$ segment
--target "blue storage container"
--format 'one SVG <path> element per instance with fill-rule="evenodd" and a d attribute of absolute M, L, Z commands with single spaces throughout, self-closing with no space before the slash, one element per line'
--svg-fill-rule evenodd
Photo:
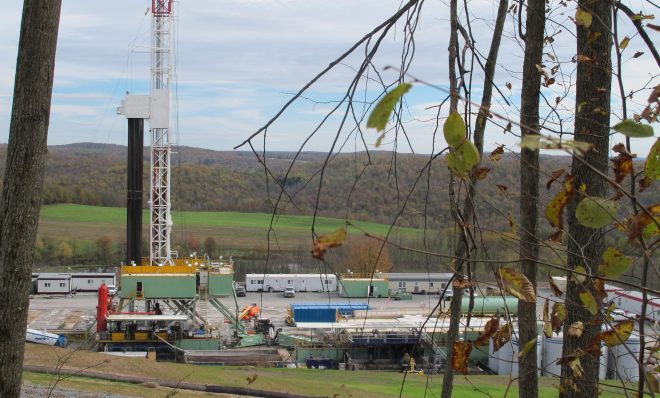
<path fill-rule="evenodd" d="M 337 318 L 337 309 L 329 307 L 305 307 L 303 308 L 297 308 L 293 310 L 293 315 L 296 322 L 336 322 Z"/>
<path fill-rule="evenodd" d="M 354 311 L 359 310 L 367 310 L 369 305 L 365 303 L 345 304 L 321 304 L 299 303 L 295 303 L 290 305 L 296 321 L 303 322 L 296 315 L 296 311 L 303 309 L 311 309 L 318 310 L 333 309 L 337 311 L 344 316 L 354 316 Z M 318 321 L 321 322 L 328 322 L 326 321 Z"/>

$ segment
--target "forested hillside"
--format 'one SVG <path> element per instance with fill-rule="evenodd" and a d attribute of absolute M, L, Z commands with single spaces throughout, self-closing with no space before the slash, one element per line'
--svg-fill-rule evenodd
<path fill-rule="evenodd" d="M 427 226 L 442 228 L 450 223 L 448 192 L 449 174 L 443 159 L 436 159 L 430 173 L 425 167 L 429 159 L 428 155 L 399 154 L 395 157 L 386 152 L 340 154 L 333 157 L 325 171 L 324 181 L 319 196 L 319 175 L 326 155 L 322 153 L 302 153 L 285 182 L 284 176 L 294 154 L 285 152 L 268 153 L 265 162 L 271 174 L 286 186 L 289 196 L 283 196 L 278 208 L 289 214 L 312 214 L 318 198 L 318 214 L 326 216 L 387 223 L 391 223 L 409 196 L 408 202 L 397 223 L 402 226 L 424 227 L 423 214 L 427 214 Z M 174 209 L 212 211 L 270 212 L 279 195 L 279 188 L 272 178 L 267 183 L 263 167 L 250 152 L 222 152 L 179 146 L 172 156 L 172 196 Z M 49 147 L 47 170 L 43 199 L 43 204 L 70 203 L 116 207 L 125 207 L 126 146 L 83 143 Z M 505 155 L 497 163 L 486 158 L 486 166 L 491 169 L 479 188 L 478 199 L 479 215 L 486 224 L 503 226 L 508 223 L 507 214 L 517 218 L 518 199 L 519 161 L 515 155 Z M 547 156 L 542 158 L 542 170 L 557 170 L 568 165 L 569 157 Z M 0 173 L 4 173 L 6 146 L 0 147 Z M 145 188 L 147 183 L 149 151 L 144 149 Z M 544 185 L 550 176 L 544 176 L 541 182 L 545 202 L 551 197 Z M 650 198 L 655 191 L 653 189 L 642 194 Z"/>
<path fill-rule="evenodd" d="M 443 159 L 436 159 L 429 175 L 427 167 L 429 155 L 393 155 L 385 152 L 341 154 L 332 158 L 326 170 L 318 201 L 318 215 L 338 218 L 391 224 L 408 201 L 396 222 L 400 226 L 420 228 L 428 227 L 427 235 L 391 235 L 391 239 L 404 246 L 421 251 L 391 250 L 389 256 L 395 270 L 449 270 L 449 264 L 441 258 L 424 256 L 423 252 L 449 253 L 455 236 L 450 214 L 448 184 L 449 174 Z M 172 193 L 176 222 L 173 232 L 173 246 L 182 254 L 208 251 L 201 242 L 216 240 L 225 252 L 238 257 L 238 274 L 262 270 L 267 256 L 265 245 L 267 223 L 247 233 L 253 237 L 237 239 L 237 229 L 213 227 L 188 228 L 179 210 L 210 211 L 271 212 L 280 188 L 271 177 L 266 184 L 264 168 L 250 152 L 220 152 L 180 146 L 173 155 Z M 126 147 L 100 144 L 74 144 L 50 147 L 43 200 L 45 204 L 72 203 L 98 206 L 125 207 Z M 516 231 L 519 218 L 519 160 L 515 154 L 509 154 L 496 161 L 485 159 L 485 166 L 491 168 L 481 183 L 475 200 L 478 210 L 478 221 L 484 231 L 479 237 L 491 254 L 501 260 L 518 258 Z M 58 224 L 51 221 L 43 223 L 37 251 L 37 262 L 42 265 L 93 264 L 117 264 L 124 259 L 122 229 L 101 223 L 86 225 L 72 223 Z M 286 181 L 284 177 L 294 153 L 269 153 L 265 162 L 271 175 L 287 187 L 288 196 L 284 195 L 278 207 L 281 213 L 296 215 L 311 215 L 316 205 L 320 173 L 326 155 L 322 153 L 304 153 L 299 156 Z M 277 247 L 271 247 L 271 269 L 286 269 L 291 264 L 297 264 L 297 270 L 313 271 L 318 265 L 309 254 L 308 234 L 292 236 L 279 230 Z M 543 170 L 568 169 L 569 157 L 547 156 L 541 158 Z M 559 182 L 548 191 L 546 184 L 551 176 L 542 176 L 541 202 L 544 207 L 559 190 Z M 345 258 L 350 248 L 341 248 L 332 262 L 339 262 L 341 269 L 353 267 Z M 658 187 L 651 187 L 640 195 L 642 203 L 651 203 L 658 194 Z M 544 218 L 540 223 L 542 236 L 547 237 L 553 232 Z M 145 150 L 145 209 L 147 201 L 148 150 Z M 0 169 L 5 165 L 6 146 L 0 146 Z M 551 258 L 557 254 L 548 248 L 541 248 L 543 258 Z M 484 263 L 476 266 L 487 279 L 491 275 Z M 634 279 L 641 264 L 634 264 L 630 277 Z M 81 232 L 73 234 L 69 224 L 77 225 Z M 459 187 L 456 196 L 463 196 Z"/>

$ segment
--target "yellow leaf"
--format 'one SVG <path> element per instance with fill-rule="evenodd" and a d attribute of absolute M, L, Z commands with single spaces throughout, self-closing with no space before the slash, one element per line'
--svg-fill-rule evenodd
<path fill-rule="evenodd" d="M 468 361 L 470 353 L 473 347 L 472 344 L 473 343 L 461 341 L 457 341 L 453 343 L 453 354 L 451 360 L 452 364 L 452 368 L 456 371 L 467 374 L 468 370 Z"/>
<path fill-rule="evenodd" d="M 536 295 L 532 284 L 525 276 L 514 269 L 510 268 L 503 268 L 498 269 L 498 274 L 506 291 L 523 301 L 534 303 L 536 302 Z"/>
<path fill-rule="evenodd" d="M 578 8 L 575 15 L 575 20 L 577 25 L 582 26 L 586 28 L 590 27 L 592 23 L 592 14 L 582 9 Z"/>
<path fill-rule="evenodd" d="M 487 345 L 490 338 L 496 333 L 499 326 L 499 318 L 493 318 L 488 321 L 484 327 L 484 330 L 473 343 L 475 347 L 483 346 Z"/>
<path fill-rule="evenodd" d="M 549 300 L 546 298 L 543 311 L 543 322 L 544 324 L 543 331 L 546 338 L 551 338 L 553 330 L 552 325 L 550 322 L 549 311 Z"/>
<path fill-rule="evenodd" d="M 565 178 L 563 189 L 553 198 L 546 208 L 546 218 L 553 227 L 563 231 L 563 212 L 568 202 L 574 194 L 574 186 L 573 177 L 568 174 Z"/>
<path fill-rule="evenodd" d="M 324 255 L 326 251 L 330 248 L 341 246 L 346 238 L 347 232 L 345 228 L 341 228 L 328 235 L 321 236 L 314 241 L 314 245 L 312 253 L 313 257 L 322 261 L 324 260 Z"/>
<path fill-rule="evenodd" d="M 567 317 L 567 311 L 563 303 L 555 302 L 553 305 L 550 319 L 553 332 L 554 330 L 557 334 L 561 330 L 561 326 Z"/>
<path fill-rule="evenodd" d="M 571 336 L 580 337 L 584 331 L 584 327 L 583 322 L 579 321 L 577 321 L 569 326 L 568 334 Z"/>
<path fill-rule="evenodd" d="M 596 301 L 593 296 L 589 291 L 585 290 L 578 294 L 584 306 L 592 315 L 596 315 L 598 312 L 599 307 Z"/>
<path fill-rule="evenodd" d="M 627 320 L 619 323 L 615 325 L 613 330 L 609 331 L 602 332 L 594 337 L 594 341 L 603 341 L 607 347 L 611 347 L 619 345 L 628 340 L 633 331 L 634 327 L 634 320 Z"/>
<path fill-rule="evenodd" d="M 521 350 L 517 356 L 517 358 L 521 358 L 528 354 L 532 349 L 536 347 L 537 339 L 536 337 L 531 340 L 530 340 L 524 345 L 522 350 Z"/>
<path fill-rule="evenodd" d="M 502 346 L 511 340 L 512 334 L 512 327 L 510 323 L 506 323 L 498 330 L 492 338 L 494 347 L 494 352 L 498 351 Z"/>
<path fill-rule="evenodd" d="M 630 38 L 627 36 L 626 35 L 619 45 L 619 48 L 622 50 L 624 50 L 628 45 L 630 41 Z"/>
<path fill-rule="evenodd" d="M 569 368 L 574 372 L 575 378 L 582 378 L 583 373 L 583 369 L 580 362 L 580 358 L 578 357 L 568 362 L 568 363 Z"/>
<path fill-rule="evenodd" d="M 572 274 L 573 279 L 579 283 L 584 283 L 585 279 L 586 269 L 582 266 L 578 266 L 574 268 L 576 272 Z"/>

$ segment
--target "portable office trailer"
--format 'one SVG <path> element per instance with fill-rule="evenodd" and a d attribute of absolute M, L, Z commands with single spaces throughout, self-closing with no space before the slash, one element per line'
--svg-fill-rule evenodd
<path fill-rule="evenodd" d="M 40 273 L 37 278 L 37 294 L 67 294 L 71 292 L 71 274 L 49 273 Z"/>
<path fill-rule="evenodd" d="M 73 273 L 71 276 L 71 290 L 78 291 L 98 291 L 98 289 L 102 284 L 111 285 L 116 285 L 115 277 L 115 273 Z"/>
<path fill-rule="evenodd" d="M 389 281 L 389 288 L 395 291 L 406 292 L 418 294 L 440 294 L 446 286 L 453 275 L 452 273 L 382 273 L 382 276 Z"/>
<path fill-rule="evenodd" d="M 348 279 L 342 279 L 341 292 L 344 297 L 351 298 L 363 298 L 370 297 L 379 298 L 388 297 L 389 291 L 388 281 L 384 279 L 358 278 L 352 278 Z"/>
<path fill-rule="evenodd" d="M 643 296 L 642 292 L 621 289 L 615 286 L 608 285 L 604 286 L 607 294 L 607 300 L 614 302 L 617 308 L 625 311 L 633 315 L 638 318 L 642 316 L 642 310 Z M 645 318 L 650 321 L 660 321 L 660 298 L 651 295 L 647 295 L 647 305 Z"/>
<path fill-rule="evenodd" d="M 337 277 L 333 274 L 246 274 L 246 281 L 245 286 L 247 292 L 255 292 L 264 291 L 269 292 L 273 291 L 278 292 L 284 291 L 285 287 L 293 287 L 296 292 L 324 292 L 326 291 L 333 292 L 337 290 Z"/>

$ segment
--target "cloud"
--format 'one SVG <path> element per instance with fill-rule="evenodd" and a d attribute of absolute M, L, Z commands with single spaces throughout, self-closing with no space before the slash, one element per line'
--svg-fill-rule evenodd
<path fill-rule="evenodd" d="M 224 150 L 230 149 L 269 120 L 301 87 L 368 32 L 395 12 L 401 4 L 401 0 L 182 0 L 176 2 L 177 86 L 171 96 L 177 100 L 181 144 Z M 125 143 L 125 120 L 114 113 L 125 92 L 147 93 L 149 84 L 150 15 L 145 13 L 151 1 L 116 0 L 108 10 L 108 3 L 68 0 L 63 3 L 58 46 L 51 127 L 48 143 L 59 144 L 81 141 Z M 270 129 L 267 141 L 273 150 L 296 150 L 337 100 L 342 98 L 363 58 L 362 48 L 321 79 Z M 441 2 L 425 1 L 418 24 L 410 73 L 432 84 L 447 88 L 448 7 Z M 6 142 L 21 11 L 19 2 L 8 2 L 0 16 L 0 142 Z M 508 19 L 495 81 L 512 105 L 506 108 L 499 93 L 495 94 L 496 108 L 517 120 L 522 60 L 522 45 L 514 39 L 517 28 L 515 21 Z M 406 99 L 409 106 L 404 116 L 410 141 L 416 152 L 429 152 L 436 108 L 425 109 L 440 104 L 446 95 L 442 90 L 430 89 L 418 84 Z M 388 85 L 397 78 L 396 71 L 381 71 L 385 65 L 400 66 L 405 24 L 399 22 L 381 42 L 379 52 L 368 72 L 369 83 L 360 82 L 355 99 L 369 103 L 381 93 L 380 78 Z M 566 89 L 560 84 L 574 84 L 575 65 L 571 60 L 574 48 L 572 9 L 560 7 L 546 29 L 549 35 L 557 33 L 554 42 L 543 50 L 560 59 L 563 70 L 572 78 L 543 90 L 551 102 Z M 656 70 L 653 61 L 647 56 L 631 59 L 635 51 L 645 51 L 631 24 L 621 23 L 622 35 L 633 37 L 624 54 L 626 91 L 640 89 L 651 77 L 647 72 Z M 491 0 L 472 0 L 470 4 L 470 27 L 480 55 L 488 54 L 496 9 Z M 339 112 L 308 144 L 307 150 L 327 150 L 331 145 L 341 119 Z M 503 141 L 514 146 L 516 139 L 510 134 L 502 136 L 498 127 L 488 130 L 487 148 Z M 475 72 L 471 85 L 474 100 L 479 103 L 483 73 L 477 63 L 469 67 Z M 572 91 L 562 103 L 564 115 L 569 118 L 573 105 Z M 646 97 L 644 92 L 637 94 L 631 110 L 639 110 Z M 339 141 L 348 137 L 355 125 L 350 118 Z M 377 135 L 367 130 L 365 140 L 372 146 Z M 513 84 L 512 92 L 504 87 L 507 81 Z M 400 141 L 399 149 L 407 150 L 407 143 Z M 545 106 L 541 114 L 549 114 L 550 108 Z M 362 111 L 364 105 L 358 104 L 355 109 Z"/>

